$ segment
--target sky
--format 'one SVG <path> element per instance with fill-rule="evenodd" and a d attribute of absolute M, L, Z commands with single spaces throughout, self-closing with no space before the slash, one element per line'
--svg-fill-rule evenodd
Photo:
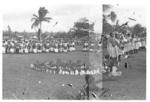
<path fill-rule="evenodd" d="M 102 13 L 103 15 L 102 8 L 102 4 L 94 2 L 95 3 L 84 3 L 86 2 L 80 3 L 81 2 L 76 3 L 68 2 L 69 0 L 67 2 L 63 2 L 63 0 L 53 0 L 5 0 L 4 5 L 9 5 L 7 6 L 3 6 L 2 8 L 3 14 L 2 12 L 3 30 L 6 30 L 8 25 L 11 27 L 12 31 L 27 31 L 31 32 L 34 31 L 31 27 L 32 24 L 31 19 L 33 14 L 37 14 L 39 7 L 45 7 L 49 10 L 49 14 L 46 16 L 49 16 L 53 18 L 50 23 L 43 23 L 42 29 L 45 31 L 51 32 L 51 31 L 55 32 L 60 31 L 67 31 L 71 28 L 73 27 L 74 22 L 75 22 L 82 17 L 87 17 L 91 22 L 95 22 L 95 24 L 94 28 L 95 32 L 100 33 L 102 32 Z M 115 11 L 115 12 L 117 15 L 117 19 L 119 19 L 120 23 L 121 24 L 127 22 L 125 21 L 129 21 L 129 25 L 132 26 L 138 23 L 143 24 L 141 25 L 146 26 L 146 13 L 145 9 L 140 7 L 136 7 L 132 5 L 129 6 L 125 5 L 126 6 L 122 5 L 118 4 L 118 5 L 115 4 L 111 10 L 111 11 Z M 136 21 L 132 21 L 127 18 L 130 17 L 136 19 Z M 54 27 L 55 22 L 57 22 L 59 23 L 55 26 Z"/>
<path fill-rule="evenodd" d="M 67 31 L 71 28 L 73 27 L 74 23 L 75 22 L 79 19 L 83 17 L 86 17 L 91 22 L 95 22 L 95 24 L 94 28 L 95 32 L 100 33 L 102 32 L 102 9 L 101 5 L 91 4 L 86 4 L 61 3 L 51 3 L 50 1 L 46 0 L 45 1 L 47 2 L 41 1 L 43 0 L 38 0 L 38 2 L 34 0 L 28 1 L 27 2 L 25 1 L 13 0 L 14 2 L 16 1 L 17 4 L 13 5 L 13 4 L 8 6 L 10 7 L 4 6 L 3 9 L 3 30 L 6 30 L 8 25 L 11 27 L 12 31 L 33 31 L 35 30 L 31 29 L 31 23 L 32 25 L 31 19 L 33 14 L 37 14 L 39 7 L 46 7 L 47 10 L 48 8 L 49 13 L 50 14 L 46 15 L 53 18 L 50 23 L 43 23 L 42 30 L 51 32 L 51 31 L 55 32 L 60 31 Z M 54 25 L 57 21 L 58 23 L 55 27 Z M 31 3 L 32 1 L 32 5 Z"/>
<path fill-rule="evenodd" d="M 128 22 L 129 27 L 130 26 L 134 26 L 136 24 L 140 24 L 145 27 L 146 27 L 146 9 L 144 7 L 129 5 L 130 6 L 115 4 L 117 5 L 112 5 L 112 9 L 111 7 L 106 13 L 108 14 L 112 11 L 114 11 L 117 15 L 117 19 L 119 20 L 119 24 L 123 24 L 127 22 Z M 137 21 L 135 21 L 128 19 L 129 17 L 136 20 Z"/>

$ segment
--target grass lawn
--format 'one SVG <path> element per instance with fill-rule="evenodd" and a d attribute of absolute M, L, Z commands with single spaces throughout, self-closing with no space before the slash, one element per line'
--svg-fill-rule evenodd
<path fill-rule="evenodd" d="M 137 54 L 134 54 L 129 57 L 128 61 L 128 65 L 129 65 L 128 69 L 125 69 L 124 66 L 124 61 L 121 65 L 120 70 L 122 70 L 122 74 L 123 73 L 121 77 L 117 77 L 113 79 L 115 80 L 106 80 L 103 82 L 103 86 L 111 89 L 112 93 L 112 97 L 106 98 L 103 99 L 120 100 L 142 100 L 146 99 L 146 53 L 145 51 L 141 51 Z"/>
<path fill-rule="evenodd" d="M 60 58 L 64 61 L 70 60 L 70 59 L 74 61 L 79 59 L 85 62 L 88 62 L 88 58 L 87 53 L 73 52 L 75 53 L 63 54 L 53 54 L 55 53 L 47 54 L 34 54 L 22 55 L 8 54 L 4 54 L 3 57 L 3 98 L 6 99 L 16 99 L 14 98 L 23 99 L 46 99 L 49 97 L 53 99 L 64 99 L 67 97 L 68 97 L 67 89 L 70 90 L 72 90 L 66 87 L 62 87 L 61 84 L 66 83 L 72 83 L 75 87 L 79 88 L 84 84 L 84 80 L 83 76 L 76 76 L 60 75 L 56 75 L 48 73 L 40 72 L 35 71 L 28 68 L 31 63 L 35 63 L 36 61 L 45 62 L 43 61 L 57 60 L 55 59 Z M 40 81 L 42 83 L 37 83 Z M 72 92 L 77 92 L 77 90 L 75 91 Z"/>
<path fill-rule="evenodd" d="M 81 60 L 85 62 L 89 63 L 89 59 L 91 62 L 91 58 L 89 58 L 89 53 L 83 52 L 70 52 L 72 53 L 64 54 L 56 54 L 52 53 L 50 54 L 31 54 L 25 55 L 7 54 L 3 54 L 3 99 L 49 99 L 47 98 L 54 99 L 65 99 L 69 98 L 69 95 L 77 93 L 79 88 L 85 83 L 84 78 L 83 76 L 58 75 L 51 74 L 49 73 L 39 72 L 32 70 L 29 69 L 29 65 L 38 61 L 45 62 L 43 61 L 57 60 L 55 59 L 60 58 L 64 61 L 71 60 L 75 61 L 80 59 Z M 112 93 L 112 97 L 106 98 L 103 99 L 145 99 L 146 95 L 146 55 L 145 51 L 141 51 L 137 54 L 135 54 L 131 56 L 128 60 L 130 67 L 127 69 L 123 68 L 123 64 L 121 64 L 121 69 L 123 73 L 124 74 L 120 77 L 116 77 L 115 80 L 104 80 L 103 85 L 103 86 L 111 89 Z M 71 89 L 67 87 L 64 87 L 60 86 L 64 83 L 71 83 L 76 87 L 78 88 L 75 89 Z"/>

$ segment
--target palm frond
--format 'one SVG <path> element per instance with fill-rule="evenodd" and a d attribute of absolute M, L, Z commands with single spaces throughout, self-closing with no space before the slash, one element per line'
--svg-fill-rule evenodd
<path fill-rule="evenodd" d="M 32 19 L 31 17 L 31 22 L 36 20 L 36 18 L 34 16 Z"/>
<path fill-rule="evenodd" d="M 36 18 L 37 18 L 39 17 L 35 14 L 32 15 Z"/>
<path fill-rule="evenodd" d="M 53 18 L 49 17 L 46 17 L 42 19 L 42 21 L 49 22 L 51 22 L 49 21 Z"/>
<path fill-rule="evenodd" d="M 33 14 L 33 19 L 32 17 L 31 22 L 36 20 L 40 18 L 35 14 Z"/>
<path fill-rule="evenodd" d="M 40 23 L 40 21 L 39 20 L 35 20 L 31 27 L 32 30 L 34 27 L 38 27 Z"/>
<path fill-rule="evenodd" d="M 49 20 L 53 19 L 50 17 L 45 17 L 45 19 Z"/>

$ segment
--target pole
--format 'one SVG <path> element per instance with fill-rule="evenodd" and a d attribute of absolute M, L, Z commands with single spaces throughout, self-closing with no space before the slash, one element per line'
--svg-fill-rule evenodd
<path fill-rule="evenodd" d="M 85 76 L 85 81 L 87 86 L 86 87 L 87 100 L 89 100 L 89 75 L 87 73 Z"/>

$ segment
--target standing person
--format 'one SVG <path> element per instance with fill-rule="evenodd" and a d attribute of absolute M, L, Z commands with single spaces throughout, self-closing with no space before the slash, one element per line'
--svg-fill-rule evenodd
<path fill-rule="evenodd" d="M 115 45 L 113 35 L 111 32 L 109 36 L 108 34 L 107 45 L 107 49 L 110 59 L 111 63 L 110 68 L 111 66 L 111 70 L 112 72 L 112 68 L 115 64 L 116 62 L 116 58 L 117 54 L 116 56 Z"/>
<path fill-rule="evenodd" d="M 138 53 L 138 39 L 136 35 L 135 40 L 135 53 Z"/>
<path fill-rule="evenodd" d="M 136 39 L 134 35 L 132 42 L 133 46 L 133 52 L 135 55 L 136 51 Z"/>
<path fill-rule="evenodd" d="M 117 57 L 116 55 L 117 59 L 118 65 L 121 60 L 122 51 L 121 46 L 120 36 L 119 33 L 116 33 L 115 38 L 115 47 L 116 53 Z"/>
<path fill-rule="evenodd" d="M 131 46 L 131 40 L 128 33 L 127 35 L 126 33 L 126 41 L 124 45 L 125 45 L 125 55 L 126 53 L 125 58 L 128 58 Z"/>
<path fill-rule="evenodd" d="M 110 67 L 111 75 L 116 76 L 122 75 L 121 74 L 121 72 L 117 72 L 117 63 L 118 65 L 117 59 L 117 55 L 116 46 L 119 47 L 119 44 L 116 42 L 115 37 L 113 33 L 110 33 L 109 37 L 108 35 L 107 46 L 107 50 L 109 54 L 110 58 Z"/>
<path fill-rule="evenodd" d="M 143 45 L 146 50 L 146 37 L 142 38 L 144 39 L 143 44 Z"/>

